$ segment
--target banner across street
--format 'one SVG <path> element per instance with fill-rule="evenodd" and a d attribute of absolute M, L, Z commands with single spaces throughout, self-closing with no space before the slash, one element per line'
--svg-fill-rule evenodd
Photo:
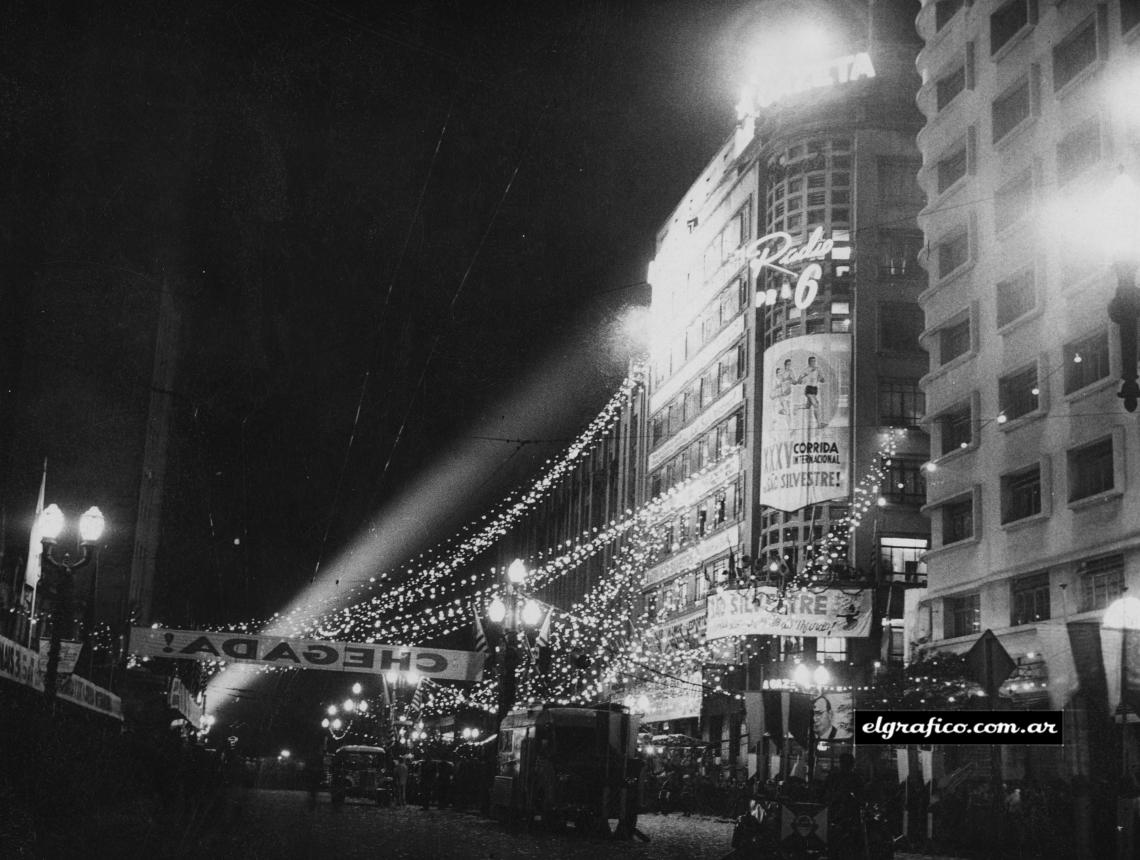
<path fill-rule="evenodd" d="M 481 672 L 484 658 L 483 653 L 387 644 L 340 642 L 224 632 L 133 627 L 131 637 L 131 650 L 139 656 L 244 663 L 258 665 L 347 672 L 372 673 L 413 670 L 428 678 L 467 681 L 477 680 Z"/>

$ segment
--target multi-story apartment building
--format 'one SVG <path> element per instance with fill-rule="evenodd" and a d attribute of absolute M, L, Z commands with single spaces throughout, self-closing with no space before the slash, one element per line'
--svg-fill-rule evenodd
<path fill-rule="evenodd" d="M 1106 312 L 1117 282 L 1110 256 L 1094 240 L 1113 226 L 1096 219 L 1120 170 L 1135 175 L 1139 166 L 1133 88 L 1116 89 L 1140 59 L 1140 5 L 1132 2 L 1039 2 L 1032 0 L 924 3 L 917 23 L 925 45 L 917 61 L 924 82 L 917 101 L 927 120 L 919 139 L 927 204 L 921 215 L 929 284 L 921 296 L 930 366 L 923 380 L 932 442 L 932 471 L 927 475 L 933 544 L 928 556 L 930 590 L 918 616 L 918 635 L 938 649 L 964 651 L 988 628 L 1023 667 L 1020 689 L 1047 690 L 1055 708 L 1069 704 L 1072 651 L 1061 622 L 1098 621 L 1107 606 L 1140 581 L 1140 486 L 1126 465 L 1140 456 L 1140 433 L 1117 397 L 1121 369 L 1119 334 Z M 1088 756 L 1069 757 L 1078 773 Z"/>
<path fill-rule="evenodd" d="M 815 594 L 840 601 L 838 582 L 875 620 L 866 629 L 812 637 L 778 632 L 760 617 L 736 620 L 735 653 L 719 653 L 713 675 L 734 671 L 731 687 L 784 687 L 796 662 L 829 664 L 834 692 L 850 713 L 850 688 L 866 678 L 877 660 L 902 657 L 902 587 L 922 584 L 929 525 L 921 513 L 929 439 L 919 426 L 925 407 L 918 383 L 926 364 L 918 338 L 923 326 L 917 296 L 926 283 L 917 261 L 922 242 L 915 218 L 923 200 L 915 180 L 921 166 L 914 141 L 922 119 L 914 107 L 915 3 L 875 3 L 846 18 L 825 5 L 760 3 L 769 16 L 769 51 L 781 64 L 762 70 L 738 109 L 740 123 L 660 230 L 650 280 L 653 287 L 649 403 L 648 498 L 663 497 L 659 553 L 645 580 L 643 601 L 664 650 L 723 638 L 708 627 L 718 594 L 747 591 L 753 603 L 788 596 L 813 570 Z M 647 722 L 719 743 L 724 765 L 737 764 L 760 740 L 738 699 L 683 694 L 649 702 Z M 805 61 L 779 48 L 806 22 L 823 28 L 832 46 Z M 860 478 L 881 468 L 886 479 L 863 485 Z M 772 592 L 751 591 L 759 580 Z"/>

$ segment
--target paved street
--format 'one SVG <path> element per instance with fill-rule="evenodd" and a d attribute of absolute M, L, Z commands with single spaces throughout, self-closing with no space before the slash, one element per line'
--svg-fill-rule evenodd
<path fill-rule="evenodd" d="M 468 812 L 410 807 L 401 809 L 383 808 L 357 800 L 349 800 L 340 808 L 331 805 L 327 794 L 322 793 L 315 809 L 309 809 L 307 794 L 287 791 L 258 791 L 245 794 L 239 817 L 210 843 L 211 856 L 254 858 L 335 858 L 339 860 L 382 857 L 409 860 L 484 858 L 571 858 L 575 860 L 607 860 L 611 858 L 646 858 L 650 860 L 715 860 L 730 851 L 731 824 L 711 818 L 651 815 L 642 817 L 640 827 L 651 839 L 650 843 L 608 841 L 580 836 L 571 828 L 558 837 L 538 830 L 509 830 L 502 824 Z"/>

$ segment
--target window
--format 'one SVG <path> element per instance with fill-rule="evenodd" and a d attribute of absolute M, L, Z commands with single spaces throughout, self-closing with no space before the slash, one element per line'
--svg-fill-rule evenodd
<path fill-rule="evenodd" d="M 996 291 L 997 310 L 996 321 L 997 327 L 1001 328 L 1034 309 L 1036 305 L 1034 273 L 1030 270 L 1026 270 L 997 284 Z"/>
<path fill-rule="evenodd" d="M 943 365 L 969 352 L 971 347 L 970 322 L 968 316 L 959 322 L 945 327 L 938 332 L 939 354 L 939 362 Z"/>
<path fill-rule="evenodd" d="M 1057 162 L 1058 182 L 1063 184 L 1069 181 L 1099 161 L 1101 157 L 1101 141 L 1099 123 L 1095 118 L 1087 121 L 1084 125 L 1068 134 L 1057 145 Z"/>
<path fill-rule="evenodd" d="M 892 458 L 887 468 L 886 480 L 882 495 L 889 501 L 899 504 L 920 505 L 926 502 L 926 483 L 921 461 L 904 459 L 896 456 Z"/>
<path fill-rule="evenodd" d="M 918 384 L 917 379 L 879 378 L 879 425 L 895 427 L 912 427 L 918 425 L 925 413 L 925 396 Z"/>
<path fill-rule="evenodd" d="M 1069 394 L 1109 376 L 1109 345 L 1107 331 L 1103 330 L 1093 335 L 1065 345 L 1064 350 L 1065 372 L 1065 393 Z"/>
<path fill-rule="evenodd" d="M 1011 626 L 1025 625 L 1047 620 L 1051 617 L 1050 608 L 1050 593 L 1049 574 L 1047 571 L 1015 578 L 1011 583 L 1010 592 L 1011 615 L 1010 620 Z"/>
<path fill-rule="evenodd" d="M 936 83 L 936 99 L 937 109 L 941 112 L 960 93 L 966 88 L 966 67 L 964 63 L 940 79 Z"/>
<path fill-rule="evenodd" d="M 976 592 L 971 594 L 945 599 L 945 637 L 950 638 L 969 635 L 981 632 L 980 603 L 980 594 Z"/>
<path fill-rule="evenodd" d="M 1041 471 L 1039 464 L 1032 467 L 1001 478 L 1002 499 L 1002 523 L 1009 523 L 1042 513 Z"/>
<path fill-rule="evenodd" d="M 1069 500 L 1071 502 L 1112 490 L 1114 486 L 1113 442 L 1111 436 L 1097 442 L 1072 450 L 1068 452 Z"/>
<path fill-rule="evenodd" d="M 938 0 L 935 4 L 935 26 L 936 32 L 942 30 L 946 25 L 963 5 L 963 0 Z"/>
<path fill-rule="evenodd" d="M 1035 5 L 1034 0 L 1012 0 L 990 15 L 990 32 L 991 54 L 995 54 L 1020 32 L 1031 20 L 1031 4 Z"/>
<path fill-rule="evenodd" d="M 967 448 L 972 442 L 972 419 L 970 407 L 967 405 L 946 413 L 939 417 L 938 422 L 941 439 L 941 454 L 945 455 L 960 449 Z"/>
<path fill-rule="evenodd" d="M 1033 186 L 1031 172 L 1027 170 L 1022 174 L 998 189 L 995 195 L 995 228 L 998 233 L 1018 222 L 1029 213 L 1033 198 Z"/>
<path fill-rule="evenodd" d="M 1036 364 L 999 379 L 999 409 L 1006 419 L 1011 420 L 1021 417 L 1037 410 L 1040 405 L 1037 367 Z"/>
<path fill-rule="evenodd" d="M 880 233 L 878 246 L 879 268 L 879 277 L 892 277 L 917 276 L 921 270 L 918 264 L 918 256 L 923 246 L 923 238 L 921 233 L 897 231 L 885 231 Z"/>
<path fill-rule="evenodd" d="M 974 534 L 973 521 L 973 502 L 971 497 L 944 505 L 942 509 L 943 545 L 947 545 L 972 538 Z"/>
<path fill-rule="evenodd" d="M 1080 611 L 1084 612 L 1104 609 L 1124 594 L 1124 570 L 1123 555 L 1113 555 L 1090 560 L 1082 563 L 1078 568 L 1080 583 Z"/>
<path fill-rule="evenodd" d="M 645 593 L 645 610 L 647 620 L 651 622 L 657 618 L 658 600 L 658 594 L 656 589 Z"/>
<path fill-rule="evenodd" d="M 930 545 L 926 538 L 895 537 L 882 537 L 879 543 L 879 554 L 880 564 L 884 572 L 904 575 L 908 581 L 915 581 L 926 576 L 926 566 L 923 557 Z"/>
<path fill-rule="evenodd" d="M 969 241 L 968 232 L 964 231 L 943 241 L 937 248 L 938 274 L 940 278 L 944 278 L 968 262 L 969 258 Z"/>
<path fill-rule="evenodd" d="M 1022 122 L 1030 116 L 1030 92 L 1028 79 L 1023 79 L 1020 83 L 995 100 L 992 106 L 993 142 L 998 142 Z"/>
<path fill-rule="evenodd" d="M 821 662 L 828 661 L 847 662 L 848 647 L 848 639 L 844 637 L 818 637 L 816 644 L 816 661 Z"/>
<path fill-rule="evenodd" d="M 939 193 L 944 192 L 960 179 L 966 175 L 967 169 L 967 148 L 964 141 L 959 147 L 942 158 L 937 164 L 938 189 Z"/>
<path fill-rule="evenodd" d="M 1075 31 L 1053 50 L 1054 89 L 1059 90 L 1086 68 L 1092 65 L 1097 59 L 1096 29 L 1094 16 L 1089 16 Z"/>

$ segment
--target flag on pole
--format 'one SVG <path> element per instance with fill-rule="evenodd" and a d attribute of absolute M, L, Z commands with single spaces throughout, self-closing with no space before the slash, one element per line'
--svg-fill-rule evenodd
<path fill-rule="evenodd" d="M 896 763 L 899 783 L 904 783 L 908 781 L 909 775 L 909 747 L 896 748 Z"/>
<path fill-rule="evenodd" d="M 409 709 L 409 715 L 414 714 L 419 714 L 422 708 L 424 692 L 424 686 L 428 679 L 421 678 L 413 694 Z"/>
<path fill-rule="evenodd" d="M 44 462 L 35 514 L 30 534 L 25 580 L 27 585 L 35 588 L 38 584 L 41 575 L 42 537 L 41 519 L 44 507 L 47 462 L 45 458 Z"/>
<path fill-rule="evenodd" d="M 541 649 L 549 646 L 551 633 L 551 627 L 552 609 L 548 608 L 544 618 L 540 626 L 535 643 L 536 647 Z"/>
<path fill-rule="evenodd" d="M 475 641 L 475 650 L 485 654 L 489 654 L 490 650 L 486 634 L 478 614 L 478 609 L 473 610 L 474 619 Z"/>

